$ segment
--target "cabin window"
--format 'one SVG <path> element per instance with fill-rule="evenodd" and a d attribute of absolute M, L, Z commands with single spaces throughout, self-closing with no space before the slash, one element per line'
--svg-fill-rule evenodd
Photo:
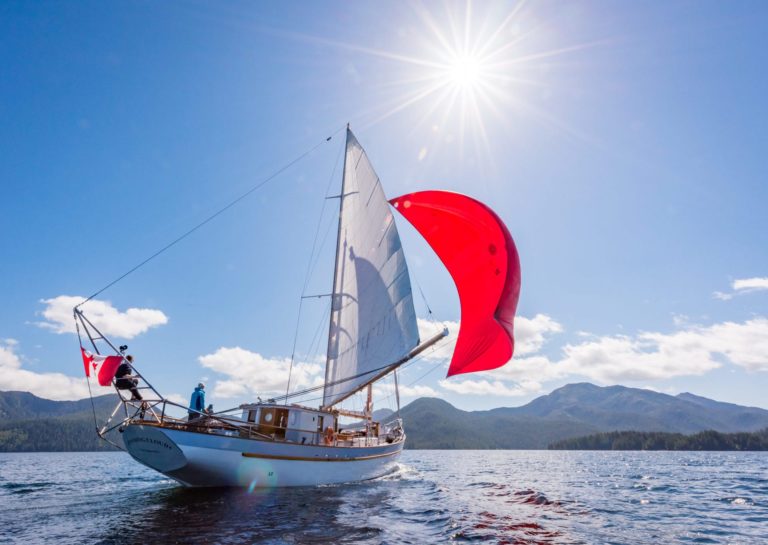
<path fill-rule="evenodd" d="M 291 411 L 289 414 L 289 422 L 291 426 L 295 426 L 295 425 L 297 421 L 297 411 Z"/>
<path fill-rule="evenodd" d="M 247 418 L 248 422 L 255 422 L 256 420 L 256 411 L 252 410 L 248 412 L 248 416 Z"/>
<path fill-rule="evenodd" d="M 263 434 L 272 435 L 276 438 L 284 438 L 286 425 L 289 411 L 287 409 L 269 408 L 260 409 L 258 432 Z"/>

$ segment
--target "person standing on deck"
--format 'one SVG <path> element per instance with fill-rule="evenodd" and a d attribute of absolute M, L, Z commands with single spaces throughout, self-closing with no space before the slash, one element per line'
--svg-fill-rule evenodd
<path fill-rule="evenodd" d="M 205 385 L 201 381 L 192 394 L 188 414 L 188 420 L 190 421 L 201 416 L 201 413 L 205 412 L 205 390 L 204 392 Z"/>

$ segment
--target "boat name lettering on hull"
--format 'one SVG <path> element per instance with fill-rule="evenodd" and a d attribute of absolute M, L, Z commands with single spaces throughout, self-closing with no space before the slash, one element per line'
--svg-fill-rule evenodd
<path fill-rule="evenodd" d="M 169 450 L 174 450 L 169 444 L 164 441 L 159 440 L 146 437 L 136 437 L 130 439 L 126 441 L 126 446 L 131 445 L 135 443 L 147 443 L 160 446 Z"/>

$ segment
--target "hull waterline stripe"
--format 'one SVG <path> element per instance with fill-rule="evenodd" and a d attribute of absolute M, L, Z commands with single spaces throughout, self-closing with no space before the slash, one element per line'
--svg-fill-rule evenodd
<path fill-rule="evenodd" d="M 241 456 L 249 458 L 271 459 L 280 460 L 300 461 L 323 462 L 348 462 L 368 460 L 400 454 L 401 450 L 390 452 L 364 456 L 341 458 L 315 457 L 302 457 L 296 456 L 274 455 L 243 452 Z"/>

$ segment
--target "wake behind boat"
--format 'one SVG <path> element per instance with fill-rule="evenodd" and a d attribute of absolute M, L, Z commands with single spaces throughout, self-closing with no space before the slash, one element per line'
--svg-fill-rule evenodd
<path fill-rule="evenodd" d="M 189 409 L 164 398 L 128 361 L 124 347 L 116 348 L 78 307 L 74 311 L 87 376 L 102 386 L 115 386 L 121 400 L 98 434 L 103 438 L 114 428 L 122 432 L 125 448 L 135 460 L 187 486 L 242 486 L 252 488 L 330 484 L 378 478 L 393 469 L 406 438 L 399 412 L 397 369 L 447 337 L 447 328 L 421 343 L 419 336 L 408 269 L 390 204 L 410 221 L 436 252 L 456 282 L 461 305 L 462 318 L 448 375 L 493 369 L 505 364 L 513 355 L 513 323 L 520 287 L 519 259 L 512 239 L 503 223 L 488 207 L 466 196 L 439 191 L 413 193 L 387 201 L 379 179 L 362 147 L 347 127 L 344 165 L 339 202 L 339 214 L 324 385 L 216 413 Z M 395 416 L 382 423 L 373 419 L 373 383 L 392 374 L 398 408 Z M 140 384 L 130 399 L 124 393 L 131 390 L 114 377 L 119 367 L 128 364 Z M 290 399 L 316 390 L 324 392 L 320 408 L 287 403 Z M 342 409 L 343 402 L 362 390 L 368 392 L 364 411 Z M 190 419 L 174 418 L 167 413 L 175 406 L 190 411 Z M 99 355 L 99 342 L 106 343 L 116 355 Z M 85 351 L 81 331 L 96 353 Z M 343 425 L 344 417 L 358 419 L 358 425 Z"/>

